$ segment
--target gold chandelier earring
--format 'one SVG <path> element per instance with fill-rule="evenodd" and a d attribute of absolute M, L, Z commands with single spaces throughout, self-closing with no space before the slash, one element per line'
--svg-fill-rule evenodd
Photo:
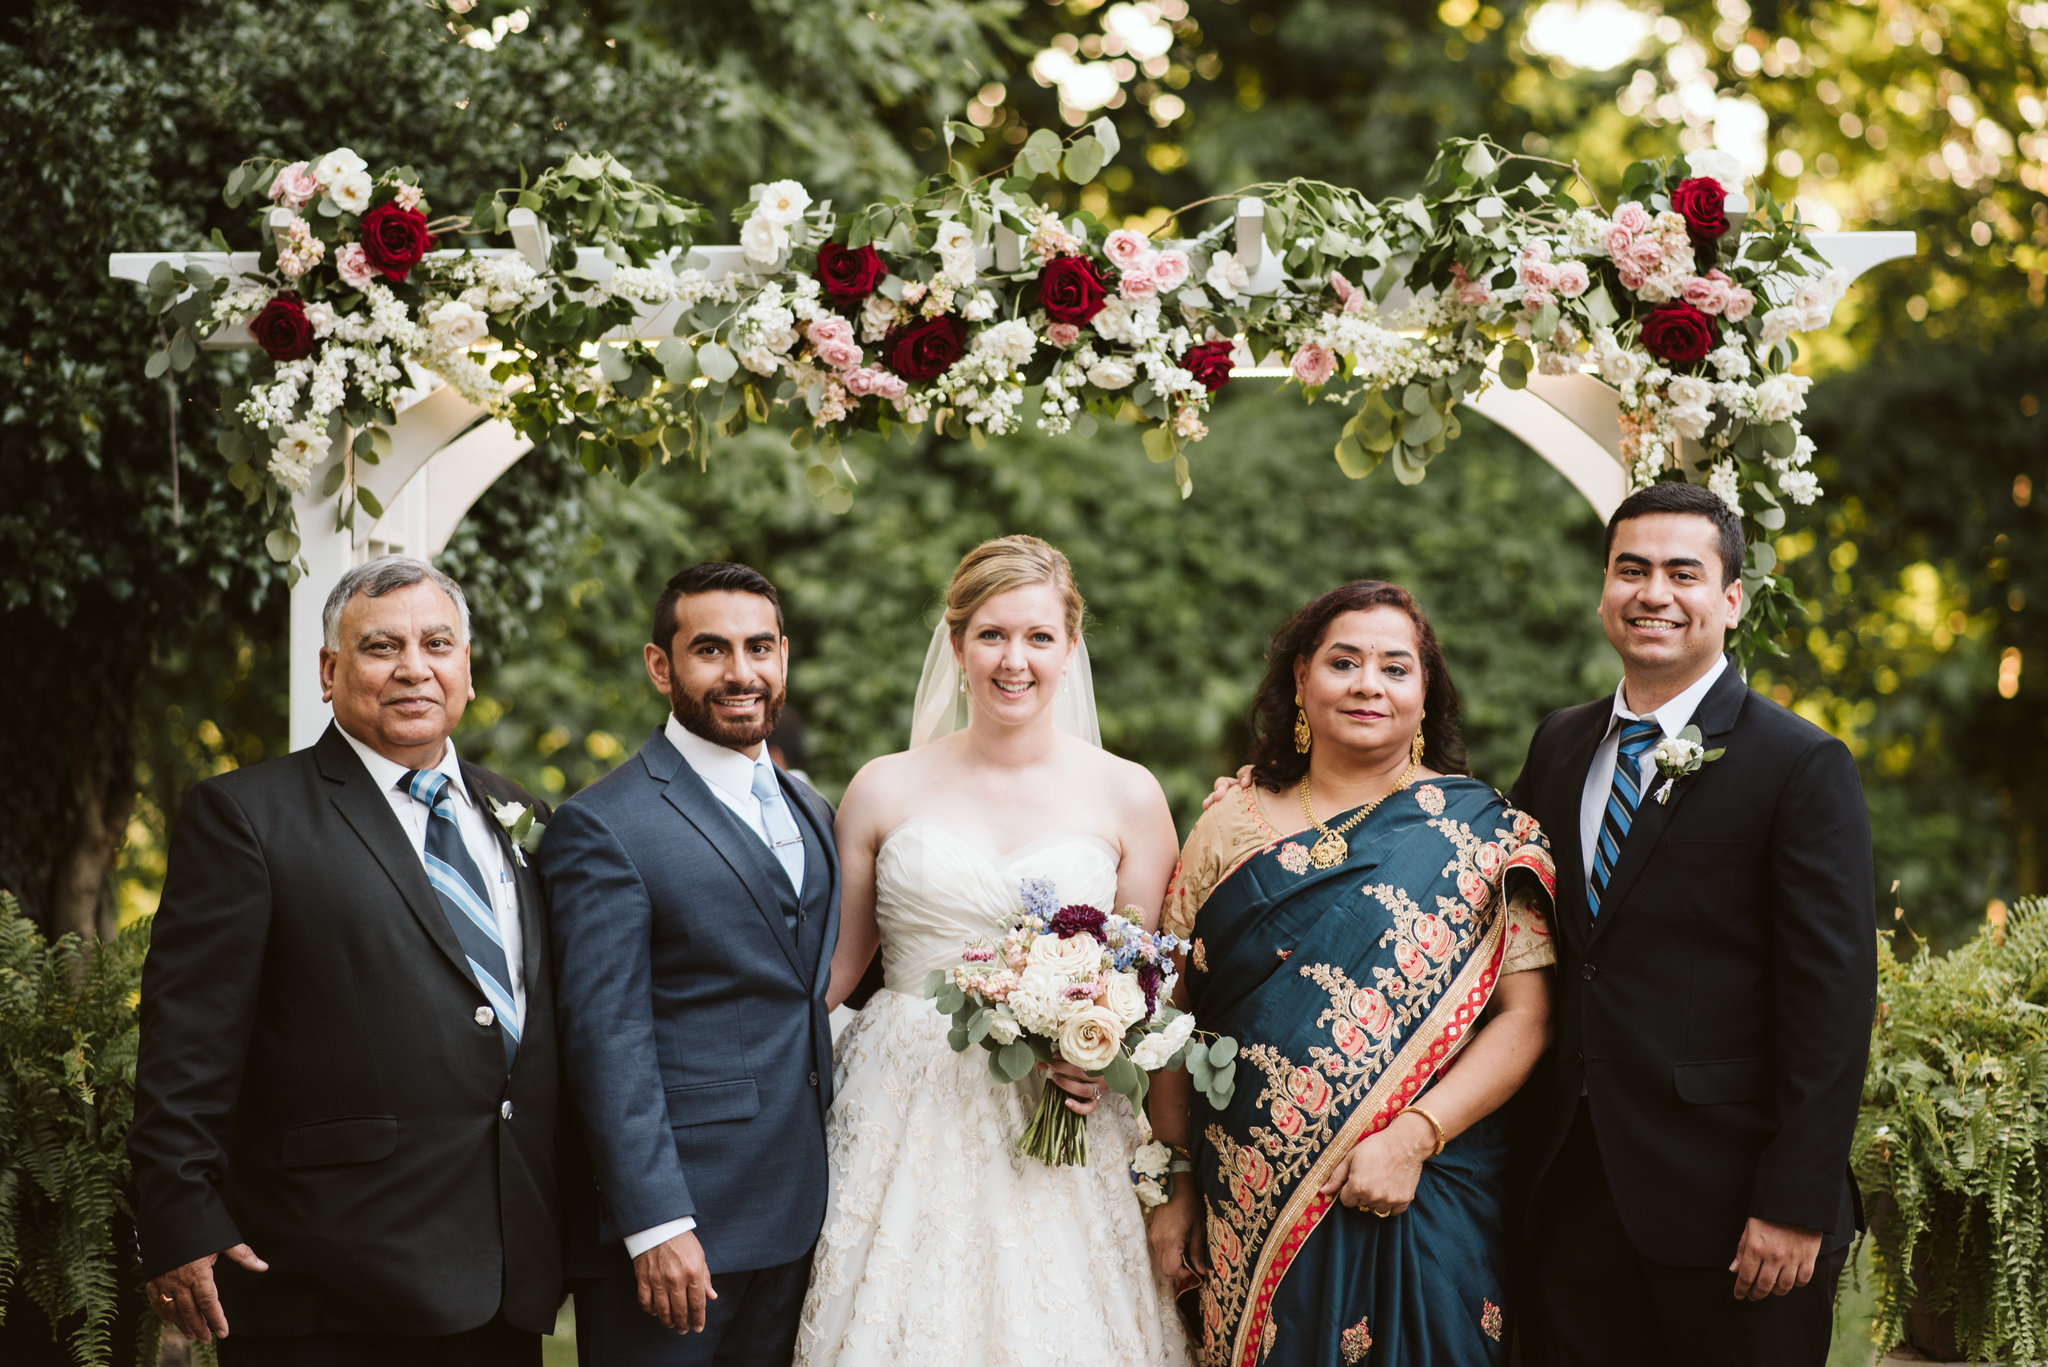
<path fill-rule="evenodd" d="M 1298 692 L 1294 700 L 1297 706 L 1297 717 L 1294 727 L 1294 746 L 1297 753 L 1306 754 L 1311 750 L 1312 736 L 1301 697 Z"/>
<path fill-rule="evenodd" d="M 1426 744 L 1422 728 L 1420 723 L 1426 719 L 1426 710 L 1418 717 L 1418 728 L 1411 741 L 1411 766 L 1420 766 L 1424 755 Z"/>

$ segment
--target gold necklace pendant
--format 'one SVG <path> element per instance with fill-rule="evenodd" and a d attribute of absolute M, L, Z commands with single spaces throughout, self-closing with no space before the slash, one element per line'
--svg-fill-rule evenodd
<path fill-rule="evenodd" d="M 1310 861 L 1317 869 L 1326 870 L 1342 864 L 1348 857 L 1348 843 L 1341 835 L 1326 829 L 1310 850 Z"/>

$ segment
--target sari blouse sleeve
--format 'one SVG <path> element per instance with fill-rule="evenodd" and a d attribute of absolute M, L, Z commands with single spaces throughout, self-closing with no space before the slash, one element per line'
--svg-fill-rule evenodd
<path fill-rule="evenodd" d="M 1501 970 L 1502 976 L 1552 965 L 1557 961 L 1551 938 L 1545 906 L 1547 900 L 1535 879 L 1513 879 L 1509 889 L 1507 909 L 1507 928 L 1508 942 Z"/>
<path fill-rule="evenodd" d="M 1184 939 L 1190 937 L 1198 911 L 1218 885 L 1245 859 L 1278 837 L 1259 815 L 1249 791 L 1236 788 L 1202 814 L 1185 844 L 1162 905 L 1161 928 Z"/>

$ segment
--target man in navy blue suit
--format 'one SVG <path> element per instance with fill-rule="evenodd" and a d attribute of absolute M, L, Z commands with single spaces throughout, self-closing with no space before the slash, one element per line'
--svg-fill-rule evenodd
<path fill-rule="evenodd" d="M 551 820 L 538 858 L 551 906 L 562 1064 L 574 1120 L 568 1140 L 572 1178 L 568 1273 L 576 1299 L 579 1360 L 585 1365 L 676 1364 L 757 1367 L 788 1364 L 827 1194 L 824 1119 L 830 1098 L 832 1058 L 826 994 L 840 899 L 830 807 L 814 791 L 775 766 L 764 745 L 783 705 L 788 648 L 775 589 L 746 566 L 709 562 L 673 577 L 658 602 L 644 659 L 671 712 L 634 758 L 566 803 Z"/>

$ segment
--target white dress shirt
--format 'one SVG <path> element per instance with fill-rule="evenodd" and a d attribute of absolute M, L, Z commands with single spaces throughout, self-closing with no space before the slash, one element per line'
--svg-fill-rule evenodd
<path fill-rule="evenodd" d="M 518 1025 L 523 1033 L 526 1010 L 526 993 L 521 965 L 522 939 L 517 890 L 495 820 L 467 790 L 452 742 L 446 743 L 441 761 L 431 767 L 449 777 L 458 826 L 465 847 L 490 888 L 490 901 L 505 949 Z M 336 728 L 365 765 L 409 836 L 409 842 L 425 869 L 425 846 L 430 810 L 406 790 L 404 777 L 410 770 L 371 749 L 337 724 Z"/>
<path fill-rule="evenodd" d="M 1583 785 L 1580 819 L 1582 862 L 1586 886 L 1590 886 L 1594 858 L 1614 776 L 1623 724 L 1643 719 L 1625 706 L 1625 681 L 1616 688 L 1608 729 L 1595 751 Z M 1697 706 L 1727 667 L 1727 657 L 1721 655 L 1699 679 L 1652 713 L 1665 738 L 1674 738 L 1690 723 Z M 1638 791 L 1647 800 L 1655 771 L 1654 746 L 1639 757 Z"/>
<path fill-rule="evenodd" d="M 766 844 L 771 844 L 759 801 L 753 793 L 755 770 L 766 768 L 773 779 L 773 765 L 764 743 L 754 759 L 689 731 L 671 713 L 663 733 L 695 773 L 706 782 L 714 796 Z M 695 1230 L 697 1223 L 693 1217 L 685 1217 L 627 1236 L 624 1241 L 628 1255 L 633 1258 L 685 1232 Z M 792 881 L 800 890 L 805 866 L 803 846 L 796 846 Z"/>

